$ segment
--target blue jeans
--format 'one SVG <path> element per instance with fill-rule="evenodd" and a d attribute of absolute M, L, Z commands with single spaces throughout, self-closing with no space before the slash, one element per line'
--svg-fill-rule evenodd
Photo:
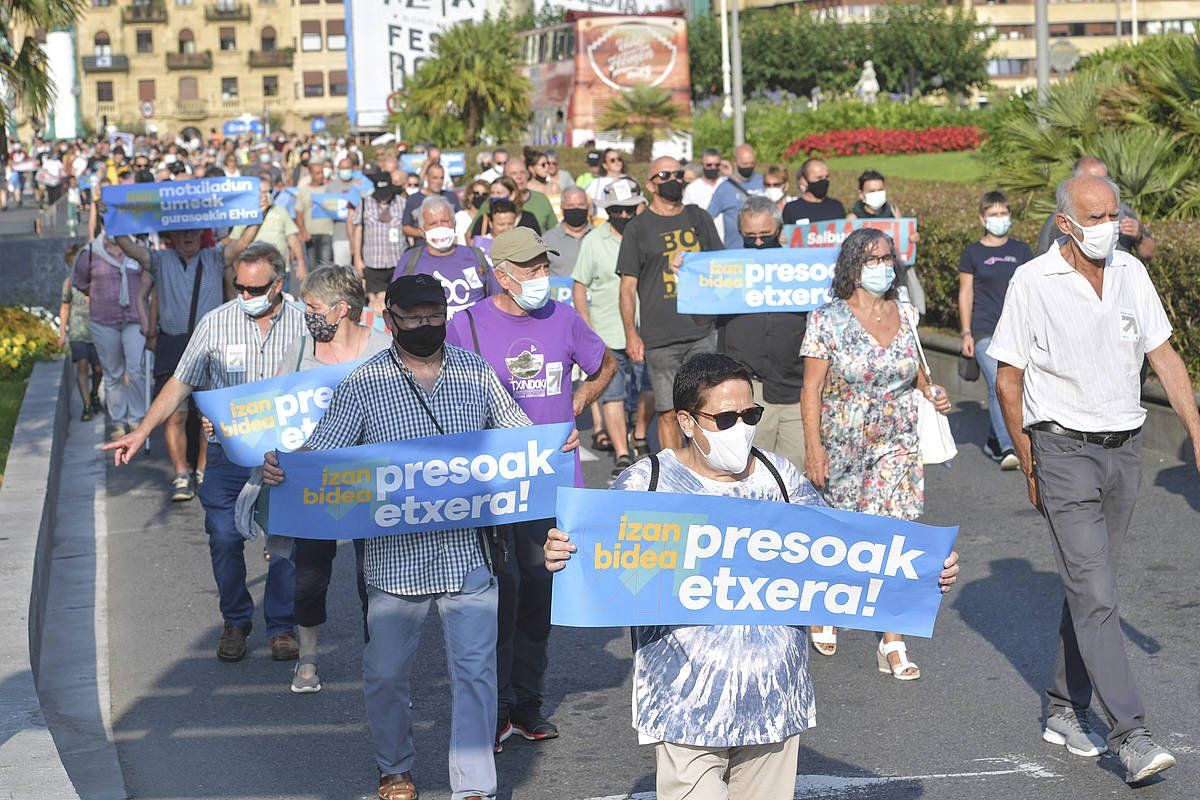
<path fill-rule="evenodd" d="M 230 461 L 219 445 L 209 443 L 207 447 L 207 463 L 204 479 L 199 491 L 199 498 L 205 511 L 205 529 L 208 534 L 213 573 L 218 589 L 220 610 L 225 623 L 240 626 L 250 626 L 255 605 L 246 585 L 245 541 L 236 529 L 234 513 L 237 498 L 251 471 Z M 295 567 L 290 559 L 271 558 L 264 590 L 263 607 L 268 637 L 292 632 L 295 582 Z"/>
<path fill-rule="evenodd" d="M 975 356 L 988 389 L 988 406 L 992 432 L 998 441 L 1001 453 L 1015 449 L 1013 443 L 1004 421 L 996 390 L 996 383 L 998 367 L 998 362 L 988 355 L 986 351 L 991 341 L 991 336 L 977 339 L 975 343 Z"/>

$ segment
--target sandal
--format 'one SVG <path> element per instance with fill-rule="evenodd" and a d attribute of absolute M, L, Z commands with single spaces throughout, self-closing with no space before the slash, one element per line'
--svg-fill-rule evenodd
<path fill-rule="evenodd" d="M 897 680 L 906 681 L 917 680 L 920 676 L 919 667 L 914 663 L 909 661 L 907 657 L 906 643 L 902 641 L 884 643 L 881 638 L 876 656 L 879 671 L 886 674 L 890 673 Z M 898 653 L 900 661 L 897 665 L 891 666 L 887 656 L 893 652 Z M 912 670 L 912 672 L 906 674 L 906 670 Z"/>
<path fill-rule="evenodd" d="M 632 465 L 632 459 L 629 454 L 624 454 L 614 459 L 614 466 L 612 472 L 612 477 L 615 478 L 619 476 L 623 471 Z"/>
<path fill-rule="evenodd" d="M 397 775 L 380 775 L 378 794 L 379 800 L 417 800 L 419 795 L 417 789 L 412 780 L 410 771 Z"/>
<path fill-rule="evenodd" d="M 592 434 L 592 450 L 602 452 L 612 452 L 614 448 L 611 438 L 606 431 L 600 430 Z"/>
<path fill-rule="evenodd" d="M 818 629 L 818 626 L 813 626 L 809 628 L 809 635 L 813 649 L 824 656 L 831 656 L 835 655 L 837 648 L 837 635 L 836 628 L 832 626 Z"/>
<path fill-rule="evenodd" d="M 647 438 L 638 438 L 631 434 L 629 435 L 629 445 L 634 457 L 639 459 L 650 454 L 650 450 Z"/>

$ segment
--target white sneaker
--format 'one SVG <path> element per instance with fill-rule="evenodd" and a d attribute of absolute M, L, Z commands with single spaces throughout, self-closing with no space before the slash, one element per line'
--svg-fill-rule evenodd
<path fill-rule="evenodd" d="M 1010 471 L 1018 469 L 1020 465 L 1019 459 L 1013 451 L 1009 450 L 1004 453 L 999 463 L 1002 470 L 1006 471 Z"/>

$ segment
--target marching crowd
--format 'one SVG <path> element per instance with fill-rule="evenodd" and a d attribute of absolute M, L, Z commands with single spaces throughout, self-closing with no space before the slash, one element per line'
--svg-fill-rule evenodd
<path fill-rule="evenodd" d="M 253 624 L 242 532 L 256 492 L 286 479 L 273 452 L 254 471 L 231 462 L 197 416 L 189 395 L 331 364 L 365 360 L 340 384 L 305 449 L 318 450 L 591 417 L 591 449 L 613 454 L 613 490 L 666 491 L 817 505 L 911 520 L 924 514 L 921 406 L 946 415 L 951 399 L 930 377 L 916 328 L 924 302 L 918 278 L 886 233 L 867 227 L 848 235 L 837 257 L 829 303 L 815 310 L 699 317 L 677 311 L 677 273 L 686 252 L 780 248 L 785 223 L 903 216 L 879 171 L 863 172 L 850 209 L 829 194 L 829 165 L 812 157 L 793 175 L 779 167 L 760 168 L 753 147 L 704 151 L 694 165 L 662 156 L 635 177 L 617 150 L 592 151 L 585 175 L 569 176 L 553 151 L 483 153 L 476 177 L 450 176 L 437 148 L 427 148 L 420 169 L 407 173 L 394 150 L 368 161 L 353 143 L 278 134 L 265 143 L 235 139 L 50 145 L 39 163 L 58 162 L 69 188 L 78 188 L 89 241 L 67 255 L 72 271 L 63 288 L 63 335 L 77 364 L 84 419 L 97 412 L 102 370 L 114 456 L 126 464 L 161 425 L 174 469 L 170 498 L 184 503 L 200 492 L 224 627 L 215 651 L 223 662 L 243 659 Z M 1031 501 L 1047 519 L 1067 597 L 1043 738 L 1083 757 L 1114 749 L 1135 781 L 1173 765 L 1175 758 L 1151 738 L 1123 648 L 1113 575 L 1140 476 L 1140 371 L 1148 358 L 1191 437 L 1200 442 L 1200 419 L 1162 307 L 1143 265 L 1155 245 L 1097 159 L 1083 158 L 1062 186 L 1038 251 L 1010 237 L 1011 208 L 1002 192 L 987 192 L 979 203 L 980 239 L 966 247 L 959 265 L 963 363 L 977 365 L 988 386 L 991 432 L 986 448 L 1001 467 L 1025 473 Z M 364 696 L 383 800 L 415 800 L 410 673 L 422 623 L 432 603 L 442 616 L 452 692 L 448 767 L 455 800 L 496 796 L 495 755 L 513 733 L 535 742 L 560 735 L 544 711 L 552 574 L 570 559 L 575 544 L 550 518 L 506 526 L 375 537 L 354 542 L 364 629 Z M 641 743 L 654 744 L 660 798 L 791 798 L 800 732 L 814 724 L 808 646 L 825 658 L 838 653 L 835 628 L 684 626 L 636 628 L 633 723 Z M 99 190 L 109 184 L 241 174 L 262 178 L 262 224 L 133 236 L 106 236 Z M 301 539 L 271 552 L 262 608 L 273 659 L 294 661 L 291 692 L 321 691 L 317 654 L 336 543 Z M 904 682 L 922 675 L 900 634 L 883 633 L 874 655 L 881 673 Z M 354 197 L 344 221 L 313 213 L 322 193 Z M 572 304 L 551 299 L 551 276 L 573 279 Z M 1093 699 L 1111 728 L 1105 741 L 1088 722 Z M 953 553 L 939 581 L 947 592 L 959 570 Z"/>

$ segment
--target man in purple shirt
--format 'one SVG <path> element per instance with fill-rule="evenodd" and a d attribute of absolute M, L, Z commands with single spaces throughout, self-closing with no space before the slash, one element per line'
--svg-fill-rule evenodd
<path fill-rule="evenodd" d="M 427 274 L 436 278 L 446 290 L 448 319 L 457 313 L 498 290 L 495 283 L 490 277 L 486 258 L 481 251 L 472 246 L 456 244 L 454 224 L 454 209 L 441 195 L 430 195 L 424 199 L 416 213 L 423 236 L 415 244 L 401 255 L 393 276 L 393 280 L 403 275 Z"/>
<path fill-rule="evenodd" d="M 535 232 L 523 227 L 496 236 L 491 252 L 499 292 L 460 313 L 448 325 L 446 341 L 479 354 L 494 368 L 502 383 L 534 424 L 571 422 L 599 396 L 615 374 L 616 364 L 603 342 L 571 307 L 549 299 L 549 248 Z M 499 574 L 499 595 L 497 658 L 498 704 L 496 751 L 513 731 L 532 741 L 557 737 L 557 728 L 541 712 L 550 625 L 551 577 L 544 567 L 543 543 L 555 520 L 551 518 L 509 525 L 508 562 Z M 577 392 L 572 389 L 572 369 L 577 364 L 587 377 Z M 576 455 L 576 486 L 583 486 L 582 472 Z"/>

